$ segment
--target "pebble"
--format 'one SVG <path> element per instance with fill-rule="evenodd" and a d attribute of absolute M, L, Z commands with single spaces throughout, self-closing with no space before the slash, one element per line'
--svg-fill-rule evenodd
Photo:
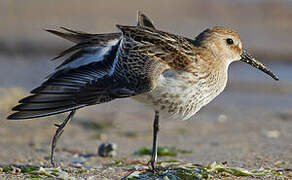
<path fill-rule="evenodd" d="M 117 147 L 117 144 L 113 143 L 103 143 L 99 146 L 98 151 L 98 155 L 102 157 L 113 157 L 117 155 L 116 151 Z"/>
<path fill-rule="evenodd" d="M 220 114 L 218 118 L 218 122 L 220 123 L 224 123 L 227 122 L 228 119 L 226 115 L 224 114 Z"/>
<path fill-rule="evenodd" d="M 264 131 L 264 134 L 267 136 L 265 137 L 272 138 L 278 138 L 280 136 L 280 132 L 277 130 L 272 130 L 268 131 Z"/>

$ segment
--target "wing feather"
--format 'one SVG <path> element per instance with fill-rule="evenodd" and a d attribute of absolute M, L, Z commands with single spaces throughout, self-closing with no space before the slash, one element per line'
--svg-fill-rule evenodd
<path fill-rule="evenodd" d="M 74 97 L 73 97 L 70 95 L 64 95 L 48 94 L 34 94 L 20 100 L 19 103 L 25 103 L 23 104 L 34 103 L 46 103 L 61 102 L 70 101 L 74 101 Z"/>
<path fill-rule="evenodd" d="M 180 70 L 185 69 L 188 65 L 192 63 L 193 59 L 190 59 L 196 57 L 194 53 L 195 48 L 191 41 L 181 36 L 175 35 L 154 29 L 153 28 L 134 26 L 130 26 L 116 25 L 118 29 L 122 31 L 124 39 L 129 43 L 136 44 L 135 49 L 133 49 L 141 54 L 146 56 L 153 60 L 159 61 L 166 64 L 175 70 Z"/>
<path fill-rule="evenodd" d="M 150 18 L 140 11 L 138 11 L 137 20 L 137 26 L 144 27 L 146 27 L 155 29 L 155 25 L 154 27 L 152 20 Z"/>
<path fill-rule="evenodd" d="M 136 50 L 144 47 L 143 43 L 135 41 L 123 33 L 97 34 L 91 34 L 72 30 L 65 28 L 61 28 L 68 32 L 62 34 L 57 31 L 49 30 L 52 33 L 77 43 L 77 44 L 61 53 L 59 57 L 63 56 L 69 53 L 76 52 L 65 60 L 47 79 L 41 86 L 31 91 L 32 95 L 20 100 L 20 104 L 12 109 L 18 111 L 9 116 L 8 119 L 24 119 L 42 117 L 74 110 L 85 106 L 107 102 L 117 98 L 123 98 L 132 96 L 147 92 L 155 88 L 155 84 L 158 77 L 165 69 L 169 68 L 168 64 L 158 61 L 153 57 Z M 151 20 L 145 15 L 141 13 L 138 16 L 138 27 L 147 31 L 150 29 L 155 30 Z"/>
<path fill-rule="evenodd" d="M 89 105 L 101 103 L 109 101 L 113 99 L 112 93 L 108 91 L 113 85 L 113 78 L 107 75 L 112 68 L 118 50 L 120 46 L 118 42 L 114 47 L 109 48 L 109 52 L 103 56 L 102 60 L 98 59 L 102 57 L 95 57 L 99 60 L 87 64 L 85 63 L 75 68 L 68 68 L 58 69 L 40 86 L 31 91 L 32 95 L 20 100 L 20 104 L 12 109 L 16 112 L 7 118 L 10 119 L 19 119 L 34 118 L 46 116 L 69 111 Z M 89 58 L 93 58 L 90 55 Z"/>
<path fill-rule="evenodd" d="M 84 107 L 86 105 L 77 105 L 79 106 L 74 105 L 72 106 L 71 106 L 55 109 L 48 110 L 32 111 L 18 111 L 14 113 L 7 117 L 7 119 L 14 120 L 29 119 L 43 117 L 53 115 L 70 111 L 80 108 Z"/>

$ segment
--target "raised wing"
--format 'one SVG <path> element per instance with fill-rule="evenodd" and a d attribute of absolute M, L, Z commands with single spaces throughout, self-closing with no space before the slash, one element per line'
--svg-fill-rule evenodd
<path fill-rule="evenodd" d="M 31 91 L 32 95 L 19 101 L 21 104 L 13 108 L 14 111 L 19 111 L 7 117 L 10 119 L 21 119 L 34 118 L 46 116 L 69 111 L 83 107 L 88 105 L 110 101 L 114 98 L 114 92 L 111 91 L 114 84 L 109 74 L 117 60 L 116 56 L 120 45 L 119 40 L 116 44 L 109 48 L 104 54 L 100 55 L 92 54 L 92 57 L 90 53 L 84 54 L 77 52 L 80 56 L 74 55 L 69 58 L 75 57 L 78 63 L 74 64 L 74 61 L 61 67 L 54 73 L 39 87 Z M 84 60 L 78 59 L 79 58 L 84 58 Z M 92 58 L 95 57 L 95 62 Z"/>
<path fill-rule="evenodd" d="M 78 50 L 82 50 L 86 48 L 87 48 L 84 53 L 84 51 L 79 52 L 77 55 L 78 56 L 81 54 L 86 54 L 86 50 L 87 51 L 87 53 L 89 49 L 91 52 L 95 50 L 99 51 L 98 50 L 104 47 L 108 47 L 112 45 L 112 43 L 121 38 L 121 33 L 116 33 L 96 34 L 88 33 L 80 31 L 78 31 L 63 27 L 60 28 L 68 32 L 62 32 L 54 30 L 45 30 L 53 34 L 68 40 L 76 43 L 77 44 L 73 46 L 60 53 L 59 55 L 52 59 L 54 60 L 59 58 L 67 54 L 74 52 Z M 150 28 L 155 29 L 155 28 L 151 19 L 143 13 L 140 11 L 138 11 L 137 16 L 137 26 L 142 27 L 146 27 Z M 74 55 L 72 58 L 69 58 L 60 65 L 61 66 L 70 62 L 76 59 Z"/>
<path fill-rule="evenodd" d="M 64 38 L 78 43 L 78 44 L 60 54 L 60 57 L 71 52 L 77 51 L 63 62 L 56 70 L 41 86 L 31 91 L 32 95 L 20 100 L 20 104 L 12 109 L 16 112 L 9 116 L 8 119 L 26 119 L 47 116 L 77 109 L 85 106 L 107 102 L 116 98 L 130 97 L 151 90 L 154 86 L 154 81 L 156 77 L 166 66 L 155 60 L 151 60 L 146 56 L 135 52 L 133 44 L 130 48 L 127 43 L 123 43 L 125 40 L 122 33 L 98 34 L 91 34 L 65 29 L 72 34 L 61 34 L 56 31 L 49 31 Z M 141 13 L 139 13 L 138 18 L 139 26 L 143 27 L 149 24 L 149 18 Z M 154 28 L 153 24 L 150 28 Z"/>

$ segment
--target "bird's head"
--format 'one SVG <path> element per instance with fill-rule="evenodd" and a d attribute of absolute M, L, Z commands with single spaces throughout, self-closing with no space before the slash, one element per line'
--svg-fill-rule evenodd
<path fill-rule="evenodd" d="M 245 62 L 269 75 L 276 80 L 278 80 L 278 77 L 267 68 L 260 62 L 258 61 L 245 50 L 242 47 L 242 43 L 239 36 L 237 32 L 231 29 L 220 27 L 215 27 L 207 29 L 198 35 L 195 39 L 195 45 L 205 48 L 209 51 L 215 56 L 217 60 L 224 61 L 224 63 L 229 64 L 235 61 L 240 61 L 238 60 Z"/>

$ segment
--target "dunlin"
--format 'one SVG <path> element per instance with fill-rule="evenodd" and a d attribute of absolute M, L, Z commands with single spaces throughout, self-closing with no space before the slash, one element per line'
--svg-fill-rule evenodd
<path fill-rule="evenodd" d="M 116 25 L 121 32 L 105 34 L 91 34 L 63 28 L 67 32 L 61 32 L 53 30 L 46 30 L 50 32 L 77 44 L 66 50 L 55 58 L 59 58 L 70 53 L 74 53 L 57 67 L 55 72 L 50 75 L 41 86 L 31 91 L 32 95 L 20 100 L 19 105 L 13 108 L 16 112 L 9 116 L 8 119 L 26 119 L 42 117 L 70 111 L 70 113 L 63 123 L 59 125 L 53 139 L 51 153 L 51 162 L 54 166 L 54 150 L 58 139 L 66 125 L 72 118 L 76 110 L 83 107 L 108 102 L 118 98 L 131 97 L 152 107 L 155 112 L 153 138 L 152 157 L 149 163 L 154 170 L 157 157 L 157 135 L 159 128 L 159 113 L 182 119 L 188 119 L 222 92 L 226 85 L 229 65 L 235 61 L 243 61 L 266 73 L 276 80 L 279 80 L 273 73 L 244 50 L 241 41 L 237 32 L 231 29 L 220 27 L 214 27 L 205 30 L 194 39 L 187 38 L 158 30 L 147 16 L 142 13 L 138 13 L 138 22 L 136 26 L 128 26 Z"/>

